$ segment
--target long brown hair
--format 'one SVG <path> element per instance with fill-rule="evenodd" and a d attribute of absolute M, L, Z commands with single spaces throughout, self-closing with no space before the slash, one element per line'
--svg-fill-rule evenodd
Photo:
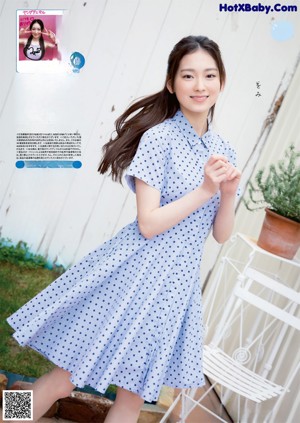
<path fill-rule="evenodd" d="M 166 78 L 164 88 L 159 92 L 136 101 L 115 121 L 116 131 L 116 135 L 109 140 L 103 147 L 104 154 L 99 166 L 98 170 L 102 175 L 111 169 L 110 175 L 114 181 L 121 182 L 123 173 L 130 164 L 137 150 L 140 139 L 143 133 L 150 128 L 164 121 L 165 119 L 173 117 L 180 106 L 175 94 L 171 94 L 167 87 L 167 82 L 173 87 L 176 74 L 181 60 L 186 54 L 190 54 L 199 49 L 203 49 L 207 51 L 215 61 L 218 67 L 221 87 L 224 85 L 226 76 L 225 70 L 218 45 L 215 42 L 204 36 L 188 36 L 179 41 L 174 47 L 169 56 Z M 215 105 L 213 105 L 209 112 L 209 119 L 213 119 Z"/>

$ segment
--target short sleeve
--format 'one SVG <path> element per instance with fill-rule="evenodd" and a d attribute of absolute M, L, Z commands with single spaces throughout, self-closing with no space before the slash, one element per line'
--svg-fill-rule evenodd
<path fill-rule="evenodd" d="M 143 181 L 152 187 L 162 192 L 164 184 L 165 172 L 165 156 L 163 148 L 154 133 L 150 130 L 148 130 L 142 136 L 136 153 L 125 175 L 125 179 L 130 189 L 135 193 L 135 177 Z"/>

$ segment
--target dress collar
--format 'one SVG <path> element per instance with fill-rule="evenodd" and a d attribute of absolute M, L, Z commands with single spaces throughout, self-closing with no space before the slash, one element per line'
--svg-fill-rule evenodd
<path fill-rule="evenodd" d="M 204 133 L 202 137 L 198 135 L 193 127 L 187 119 L 183 114 L 180 108 L 175 114 L 172 119 L 177 125 L 184 137 L 186 138 L 192 148 L 193 147 L 200 144 L 199 143 L 203 144 L 204 147 L 208 149 L 213 145 L 213 135 L 211 125 L 211 123 L 208 123 L 208 130 Z"/>

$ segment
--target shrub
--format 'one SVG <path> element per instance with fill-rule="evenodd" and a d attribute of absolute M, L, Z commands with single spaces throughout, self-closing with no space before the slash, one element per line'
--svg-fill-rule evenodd
<path fill-rule="evenodd" d="M 255 183 L 249 182 L 249 200 L 243 200 L 247 209 L 251 211 L 261 209 L 267 207 L 276 213 L 297 222 L 300 222 L 300 167 L 298 163 L 300 152 L 296 150 L 294 145 L 290 145 L 284 154 L 285 158 L 279 161 L 275 164 L 270 165 L 266 176 L 264 176 L 265 169 L 260 169 L 255 176 Z"/>

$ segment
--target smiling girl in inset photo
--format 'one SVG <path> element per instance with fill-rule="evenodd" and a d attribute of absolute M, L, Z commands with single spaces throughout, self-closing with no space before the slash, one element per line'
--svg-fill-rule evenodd
<path fill-rule="evenodd" d="M 46 49 L 50 48 L 53 49 L 57 47 L 57 41 L 56 36 L 54 32 L 46 28 L 42 20 L 38 19 L 34 19 L 26 28 L 20 28 L 19 34 L 20 36 L 19 40 L 19 44 L 24 46 L 23 51 L 26 59 L 37 61 L 43 59 L 45 55 Z M 44 39 L 44 36 L 47 36 L 51 41 L 51 42 Z M 23 37 L 28 34 L 30 34 L 28 38 Z"/>

